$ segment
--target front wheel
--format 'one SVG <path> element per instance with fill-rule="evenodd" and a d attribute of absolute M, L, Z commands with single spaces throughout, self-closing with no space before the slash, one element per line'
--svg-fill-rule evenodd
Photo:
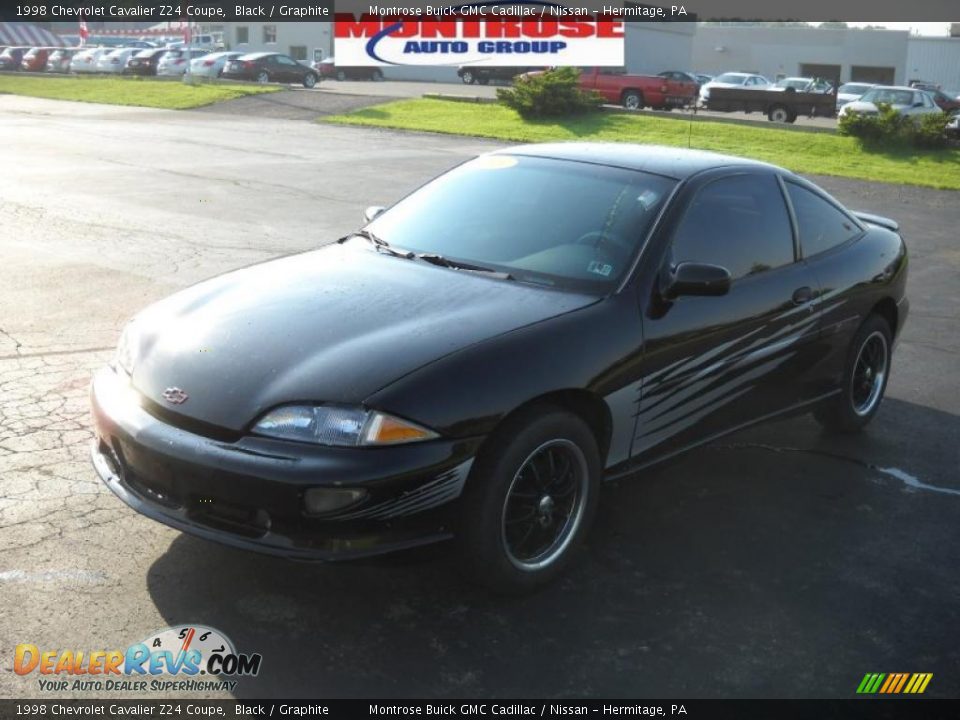
<path fill-rule="evenodd" d="M 460 538 L 472 578 L 498 592 L 514 594 L 532 591 L 556 578 L 563 570 L 586 534 L 595 513 L 602 467 L 596 439 L 587 425 L 577 416 L 557 408 L 547 407 L 522 413 L 506 422 L 491 439 L 478 458 L 463 499 L 463 516 Z"/>
<path fill-rule="evenodd" d="M 312 73 L 307 73 L 303 79 L 303 86 L 309 89 L 313 88 L 317 82 L 317 77 Z"/>
<path fill-rule="evenodd" d="M 467 70 L 461 75 L 461 79 L 464 84 L 473 84 L 475 81 L 475 77 L 472 71 Z"/>
<path fill-rule="evenodd" d="M 628 91 L 623 94 L 622 100 L 624 108 L 631 110 L 638 110 L 643 107 L 643 95 L 637 91 Z"/>
<path fill-rule="evenodd" d="M 870 315 L 856 334 L 848 352 L 840 393 L 818 407 L 814 412 L 814 417 L 825 429 L 836 432 L 847 433 L 860 431 L 870 422 L 880 407 L 888 381 L 891 363 L 892 332 L 888 322 L 878 315 Z"/>

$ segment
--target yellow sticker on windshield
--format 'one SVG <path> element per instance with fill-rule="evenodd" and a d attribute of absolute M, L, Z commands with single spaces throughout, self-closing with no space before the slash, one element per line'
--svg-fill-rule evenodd
<path fill-rule="evenodd" d="M 479 169 L 494 170 L 504 169 L 515 166 L 519 161 L 514 157 L 503 155 L 489 155 L 478 157 L 473 166 Z"/>

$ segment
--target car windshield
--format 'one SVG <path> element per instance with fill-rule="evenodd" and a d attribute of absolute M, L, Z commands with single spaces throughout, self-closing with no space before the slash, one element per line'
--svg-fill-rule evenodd
<path fill-rule="evenodd" d="M 844 84 L 839 88 L 838 92 L 848 94 L 861 94 L 865 92 L 869 89 L 870 85 L 848 84 Z"/>
<path fill-rule="evenodd" d="M 524 156 L 490 155 L 471 160 L 406 197 L 366 227 L 371 233 L 398 249 L 431 255 L 507 273 L 516 279 L 579 291 L 605 293 L 627 272 L 634 254 L 676 181 L 658 175 L 586 163 Z"/>
<path fill-rule="evenodd" d="M 777 82 L 776 86 L 780 88 L 792 88 L 800 90 L 806 88 L 812 81 L 808 79 L 800 78 L 786 78 L 788 79 L 783 79 Z"/>
<path fill-rule="evenodd" d="M 907 90 L 902 90 L 878 88 L 869 91 L 862 96 L 861 100 L 865 102 L 878 103 L 884 103 L 892 105 L 912 105 L 914 92 Z"/>
<path fill-rule="evenodd" d="M 747 76 L 742 74 L 730 73 L 726 73 L 714 78 L 714 82 L 740 84 L 744 82 Z"/>

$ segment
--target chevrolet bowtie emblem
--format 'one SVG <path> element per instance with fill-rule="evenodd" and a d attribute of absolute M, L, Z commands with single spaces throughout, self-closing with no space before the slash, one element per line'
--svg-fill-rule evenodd
<path fill-rule="evenodd" d="M 177 405 L 184 403 L 189 397 L 187 393 L 179 388 L 175 387 L 169 387 L 162 394 L 163 398 L 170 403 Z"/>

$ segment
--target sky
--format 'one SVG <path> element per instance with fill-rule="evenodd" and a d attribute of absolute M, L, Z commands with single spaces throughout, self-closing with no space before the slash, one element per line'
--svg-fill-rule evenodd
<path fill-rule="evenodd" d="M 949 35 L 951 22 L 888 22 L 884 23 L 876 22 L 851 22 L 847 24 L 856 27 L 860 27 L 868 25 L 881 25 L 892 30 L 909 30 L 921 35 L 938 35 L 945 36 Z"/>

